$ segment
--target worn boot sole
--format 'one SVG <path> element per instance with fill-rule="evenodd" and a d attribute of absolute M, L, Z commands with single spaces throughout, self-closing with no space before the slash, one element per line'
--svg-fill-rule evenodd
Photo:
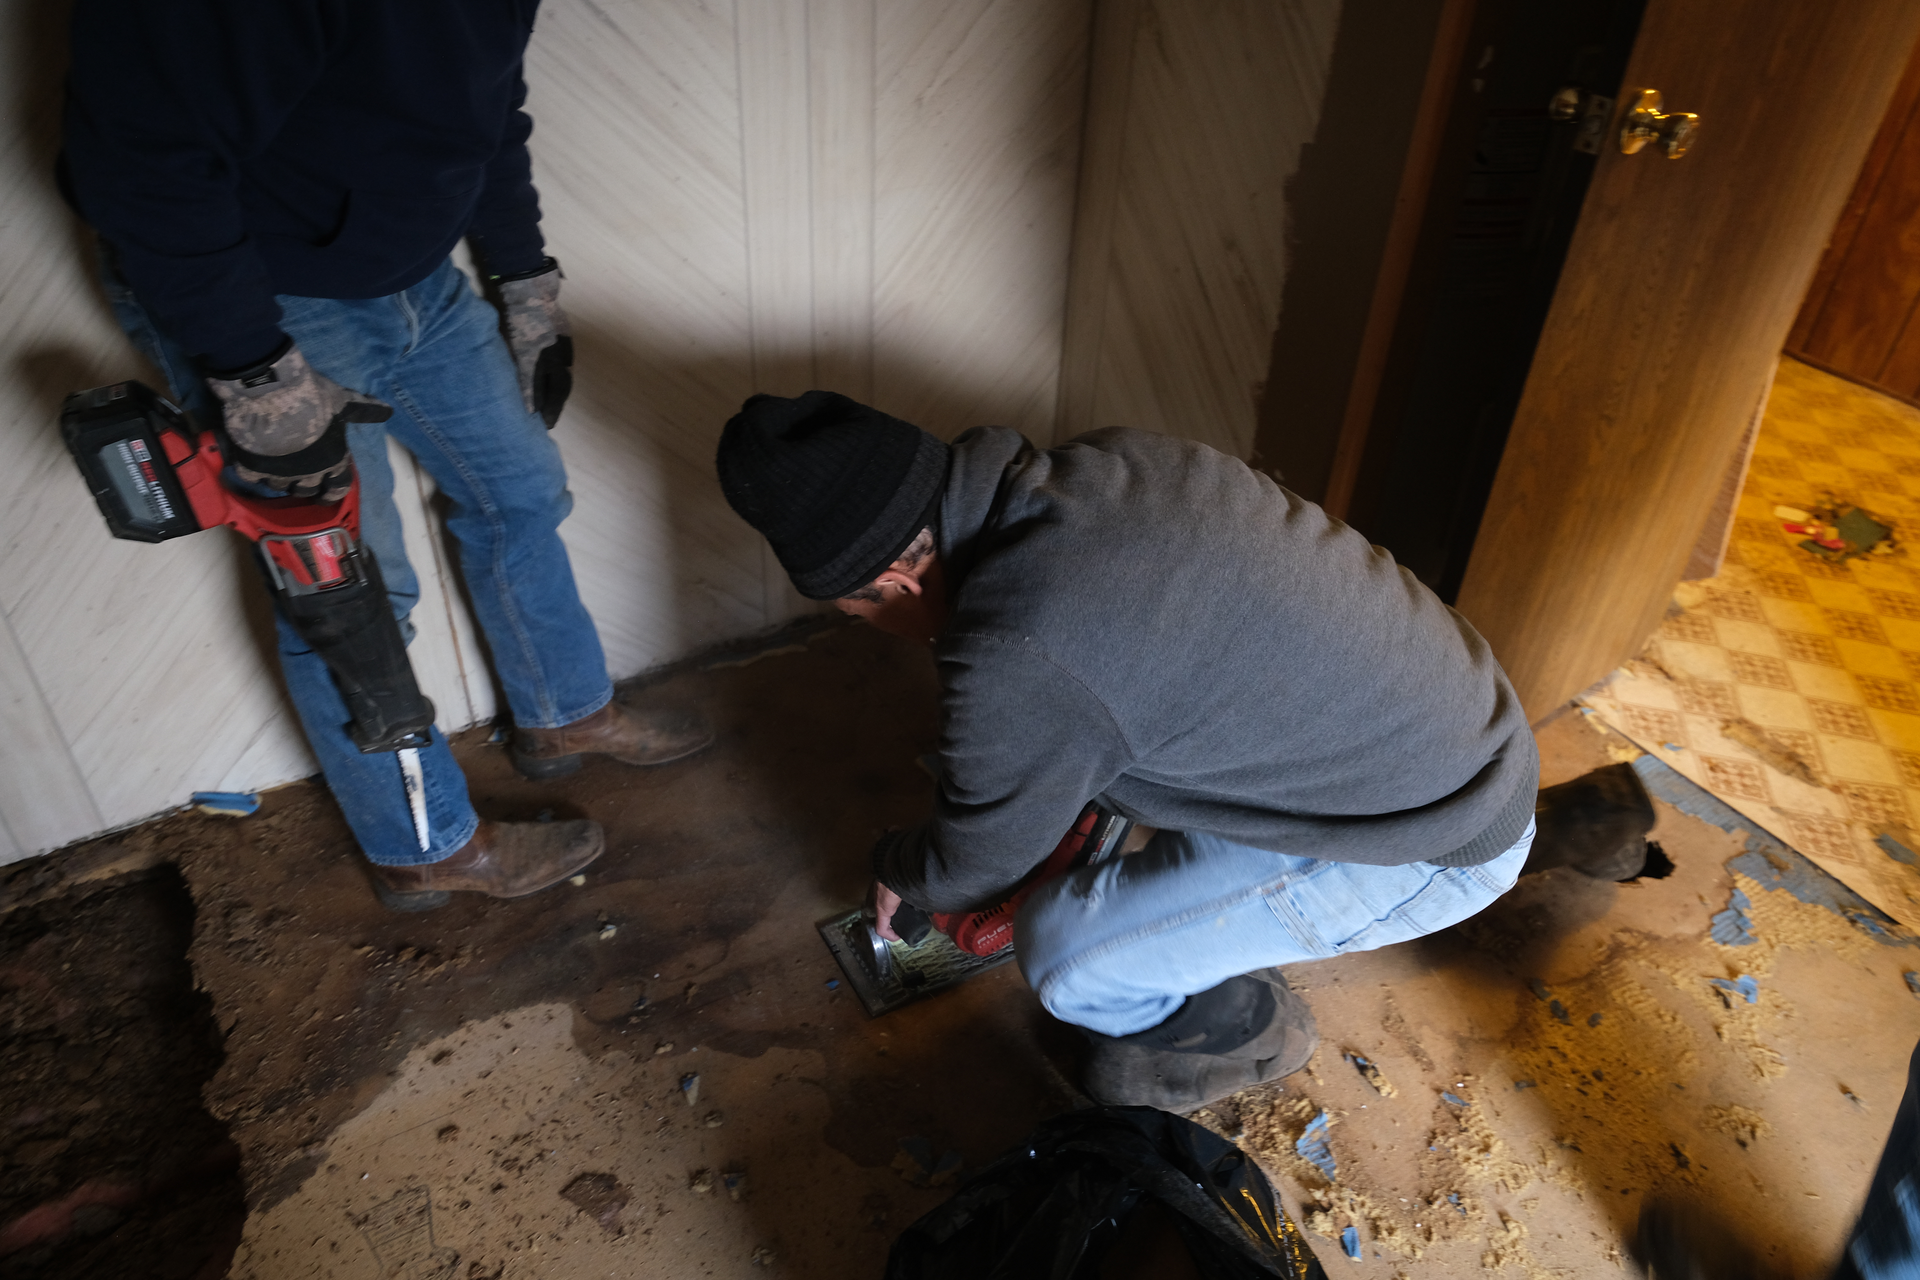
<path fill-rule="evenodd" d="M 392 911 L 403 913 L 418 913 L 436 909 L 445 905 L 451 900 L 451 890 L 432 890 L 416 892 L 402 892 L 390 888 L 375 878 L 372 882 L 377 897 L 383 906 Z"/>
<path fill-rule="evenodd" d="M 513 766 L 522 776 L 534 781 L 546 781 L 574 775 L 582 767 L 584 756 L 590 754 L 606 754 L 617 762 L 635 767 L 650 767 L 667 764 L 693 756 L 710 747 L 713 740 L 710 735 L 707 739 L 671 755 L 641 759 L 626 758 L 608 753 L 584 753 L 546 757 L 536 757 L 522 754 L 516 749 L 511 752 Z"/>
<path fill-rule="evenodd" d="M 1320 1043 L 1315 1020 L 1307 1003 L 1289 989 L 1276 969 L 1254 974 L 1274 986 L 1279 1008 L 1270 1026 L 1246 1046 L 1225 1055 L 1186 1053 L 1151 1047 L 1126 1040 L 1099 1036 L 1083 1077 L 1083 1089 L 1093 1100 L 1108 1105 L 1144 1105 L 1178 1113 L 1191 1112 L 1251 1086 L 1278 1080 L 1305 1067 Z"/>
<path fill-rule="evenodd" d="M 381 904 L 396 912 L 415 913 L 443 907 L 454 893 L 467 893 L 505 900 L 519 899 L 550 888 L 575 875 L 602 856 L 606 848 L 604 830 L 595 822 L 576 820 L 554 824 L 484 824 L 472 843 L 426 872 L 423 886 L 412 890 L 399 889 L 384 879 L 376 866 L 368 877 Z"/>
<path fill-rule="evenodd" d="M 578 772 L 582 766 L 581 754 L 550 757 L 530 757 L 514 751 L 511 757 L 516 771 L 529 780 L 544 781 L 566 777 Z"/>

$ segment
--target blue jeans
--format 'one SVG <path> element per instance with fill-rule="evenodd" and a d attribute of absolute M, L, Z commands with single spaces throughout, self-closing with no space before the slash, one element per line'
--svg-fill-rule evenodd
<path fill-rule="evenodd" d="M 578 596 L 567 552 L 556 530 L 573 505 L 559 452 L 539 417 L 526 411 L 497 315 L 450 260 L 419 284 L 396 295 L 357 301 L 281 296 L 282 324 L 315 368 L 342 385 L 377 397 L 395 409 L 390 422 L 350 426 L 349 437 L 361 489 L 362 537 L 377 561 L 403 633 L 420 588 L 406 557 L 386 443 L 390 434 L 425 467 L 450 505 L 447 524 L 458 545 L 460 572 L 516 725 L 553 728 L 590 715 L 611 700 L 612 688 L 597 632 Z M 329 785 L 367 857 L 379 865 L 414 865 L 441 860 L 465 845 L 478 824 L 464 779 L 439 729 L 421 752 L 431 844 L 423 851 L 416 836 L 396 755 L 358 752 L 346 734 L 347 710 L 322 660 L 280 618 L 277 641 L 282 669 L 300 720 Z M 218 409 L 185 350 L 160 331 L 128 286 L 109 267 L 105 277 L 110 301 L 129 338 L 162 370 L 176 397 L 202 425 L 218 421 Z"/>
<path fill-rule="evenodd" d="M 1895 1116 L 1883 1154 L 1844 1255 L 1834 1274 L 1834 1280 L 1913 1280 L 1920 1275 L 1920 1046 L 1910 1060 L 1908 1085 Z"/>
<path fill-rule="evenodd" d="M 1253 848 L 1205 833 L 1160 831 L 1138 852 L 1078 870 L 1044 885 L 1024 903 L 1015 925 L 1019 963 L 1035 993 L 1053 1016 L 1102 1034 L 1118 1037 L 1154 1027 L 1173 1014 L 1187 997 L 1256 969 L 1368 950 L 1420 937 L 1475 915 L 1512 886 L 1523 867 L 1535 833 L 1531 821 L 1520 839 L 1502 855 L 1477 867 L 1447 868 L 1424 862 L 1389 867 L 1326 861 Z"/>

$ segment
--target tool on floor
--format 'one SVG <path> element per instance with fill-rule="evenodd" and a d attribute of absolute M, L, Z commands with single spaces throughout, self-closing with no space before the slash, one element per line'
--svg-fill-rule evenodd
<path fill-rule="evenodd" d="M 956 985 L 1014 958 L 1014 919 L 1020 906 L 1040 885 L 1078 867 L 1097 864 L 1117 854 L 1133 824 L 1095 802 L 1086 805 L 1074 825 L 1039 866 L 1027 876 L 1003 902 L 979 912 L 929 914 L 904 903 L 892 921 L 901 941 L 882 939 L 865 907 L 821 921 L 817 928 L 870 1016 L 876 1017 Z"/>
<path fill-rule="evenodd" d="M 213 431 L 199 432 L 183 410 L 138 381 L 128 381 L 75 393 L 62 406 L 60 429 L 114 537 L 156 543 L 225 524 L 252 542 L 282 616 L 325 662 L 351 717 L 345 731 L 363 753 L 396 752 L 420 847 L 431 847 L 419 750 L 427 745 L 434 711 L 418 687 L 374 557 L 359 537 L 359 481 L 339 502 L 250 496 L 233 490 L 221 478 L 226 464 Z"/>

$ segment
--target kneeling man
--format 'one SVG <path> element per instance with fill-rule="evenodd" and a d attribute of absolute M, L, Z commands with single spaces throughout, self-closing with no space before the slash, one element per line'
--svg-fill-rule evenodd
<path fill-rule="evenodd" d="M 1186 440 L 1111 427 L 1041 450 L 1010 428 L 978 427 L 951 444 L 837 394 L 815 391 L 794 399 L 756 395 L 724 429 L 717 466 L 729 503 L 765 536 L 799 590 L 935 651 L 943 692 L 940 780 L 933 817 L 876 847 L 874 900 L 883 936 L 902 901 L 936 913 L 994 905 L 1043 860 L 1091 799 L 1156 832 L 1142 850 L 1047 881 L 1023 905 L 1014 927 L 1021 968 L 1048 1011 L 1093 1035 L 1085 1087 L 1097 1100 L 1185 1110 L 1302 1067 L 1317 1042 L 1311 1013 L 1276 967 L 1414 939 L 1476 914 L 1515 883 L 1533 840 L 1539 757 L 1518 698 L 1482 637 L 1382 549 L 1234 458 Z"/>

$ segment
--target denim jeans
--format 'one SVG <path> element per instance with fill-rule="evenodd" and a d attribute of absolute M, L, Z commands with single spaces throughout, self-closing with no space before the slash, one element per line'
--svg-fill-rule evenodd
<path fill-rule="evenodd" d="M 1916 1280 L 1920 1275 L 1920 1046 L 1910 1060 L 1908 1084 L 1893 1121 L 1889 1136 L 1862 1210 L 1834 1276 L 1836 1280 Z"/>
<path fill-rule="evenodd" d="M 1015 925 L 1020 966 L 1043 1004 L 1055 1017 L 1105 1035 L 1120 1036 L 1152 1028 L 1173 1014 L 1187 997 L 1256 969 L 1368 950 L 1420 937 L 1475 915 L 1512 886 L 1523 867 L 1535 833 L 1531 821 L 1519 840 L 1499 857 L 1475 867 L 1447 868 L 1424 862 L 1382 867 L 1320 860 L 1246 846 L 1206 833 L 1160 831 L 1140 851 L 1068 874 L 1042 886 L 1023 905 Z"/>
<path fill-rule="evenodd" d="M 350 426 L 349 439 L 361 489 L 362 537 L 380 567 L 396 616 L 410 639 L 407 617 L 419 597 L 418 578 L 406 558 L 387 448 L 389 434 L 415 456 L 445 496 L 462 578 L 516 725 L 553 728 L 590 715 L 610 701 L 612 689 L 597 631 L 578 596 L 567 552 L 556 530 L 573 504 L 558 450 L 539 417 L 526 411 L 496 313 L 449 260 L 420 284 L 395 295 L 357 301 L 281 296 L 282 324 L 314 367 L 343 386 L 375 396 L 395 409 L 390 422 Z M 441 860 L 464 845 L 478 826 L 463 776 L 438 728 L 421 754 L 431 842 L 424 851 L 417 840 L 396 755 L 360 753 L 346 735 L 347 710 L 322 660 L 280 618 L 277 645 L 288 690 L 322 771 L 367 857 L 379 865 L 414 865 Z M 105 282 L 117 317 L 131 339 L 161 369 L 179 402 L 202 424 L 218 421 L 218 409 L 185 351 L 161 332 L 130 289 L 109 266 Z"/>

